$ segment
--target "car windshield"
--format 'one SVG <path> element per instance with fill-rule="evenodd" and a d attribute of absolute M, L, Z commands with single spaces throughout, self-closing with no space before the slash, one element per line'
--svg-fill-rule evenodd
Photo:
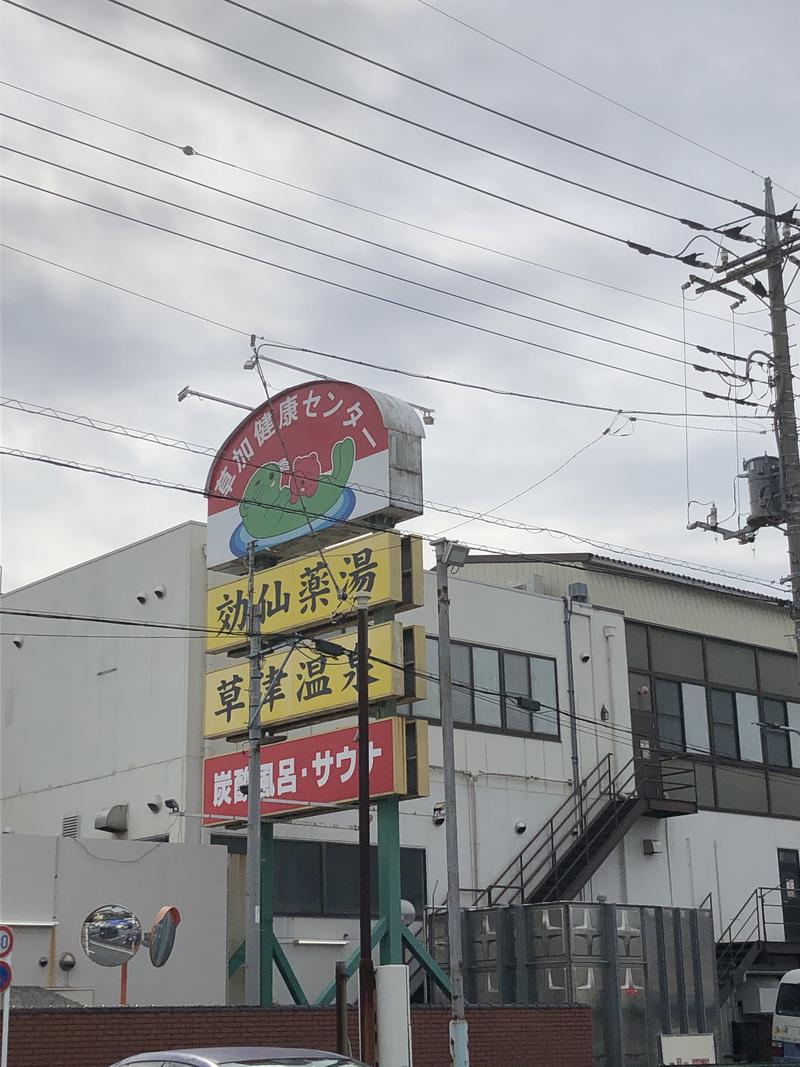
<path fill-rule="evenodd" d="M 800 984 L 796 983 L 783 983 L 779 989 L 775 1010 L 775 1015 L 795 1017 L 800 1017 Z"/>

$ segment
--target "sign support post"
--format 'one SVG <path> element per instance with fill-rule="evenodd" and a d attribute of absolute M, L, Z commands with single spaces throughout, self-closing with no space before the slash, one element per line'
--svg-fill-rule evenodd
<path fill-rule="evenodd" d="M 2 1048 L 0 1054 L 0 1063 L 1 1067 L 7 1067 L 8 1063 L 9 1021 L 10 1023 L 10 1004 L 11 990 L 9 986 L 3 993 L 2 1024 Z"/>
<path fill-rule="evenodd" d="M 260 891 L 260 1006 L 273 1006 L 273 902 L 274 880 L 274 843 L 273 822 L 266 820 L 261 823 Z"/>
<path fill-rule="evenodd" d="M 261 735 L 260 714 L 261 692 L 261 648 L 260 615 L 254 596 L 255 542 L 250 540 L 248 547 L 248 617 L 250 674 L 248 731 L 249 759 L 247 821 L 245 964 L 245 999 L 247 1004 L 257 1006 L 261 1004 L 261 979 L 260 974 L 261 952 L 260 917 L 261 891 L 261 826 L 260 803 L 260 753 Z"/>
<path fill-rule="evenodd" d="M 379 915 L 386 920 L 387 926 L 386 932 L 380 943 L 380 965 L 394 965 L 403 963 L 401 901 L 399 801 L 397 797 L 386 797 L 376 801 L 378 830 L 378 877 Z"/>
<path fill-rule="evenodd" d="M 369 643 L 368 630 L 369 595 L 360 592 L 356 595 L 357 615 L 357 680 L 358 702 L 359 838 L 359 896 L 360 918 L 359 933 L 360 947 L 359 984 L 361 1059 L 371 1067 L 375 1064 L 375 980 L 372 953 L 372 937 L 370 848 L 369 717 Z"/>

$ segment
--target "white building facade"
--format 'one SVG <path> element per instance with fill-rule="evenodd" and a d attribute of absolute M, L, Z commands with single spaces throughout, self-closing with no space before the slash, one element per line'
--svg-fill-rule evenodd
<path fill-rule="evenodd" d="M 800 694 L 786 608 L 775 600 L 578 553 L 561 557 L 476 557 L 450 581 L 462 904 L 502 902 L 533 900 L 547 871 L 529 863 L 530 845 L 583 779 L 599 806 L 605 782 L 617 781 L 621 796 L 650 792 L 648 804 L 628 807 L 612 835 L 593 843 L 584 868 L 572 867 L 562 887 L 578 900 L 689 908 L 712 906 L 719 936 L 757 889 L 784 889 L 771 899 L 769 940 L 785 954 L 762 952 L 762 979 L 737 977 L 752 1015 L 752 989 L 760 1009 L 769 1010 L 769 988 L 799 937 L 792 894 L 800 885 L 800 734 Z M 227 951 L 231 956 L 241 940 L 242 837 L 200 829 L 202 758 L 220 752 L 227 743 L 202 740 L 202 690 L 206 661 L 203 638 L 207 581 L 202 524 L 190 523 L 2 597 L 3 610 L 42 615 L 3 614 L 3 828 L 13 832 L 220 842 L 231 848 Z M 275 931 L 311 1000 L 331 980 L 335 959 L 349 956 L 357 945 L 356 813 L 343 812 L 281 822 L 276 827 Z M 403 891 L 418 911 L 443 904 L 445 896 L 444 829 L 434 810 L 443 799 L 438 694 L 434 681 L 425 700 L 403 710 L 430 722 L 431 796 L 401 803 Z M 436 588 L 431 574 L 426 575 L 425 606 L 402 617 L 425 625 L 429 671 L 436 674 Z M 115 805 L 127 805 L 125 828 L 115 835 L 94 826 Z M 676 776 L 665 794 L 660 757 Z M 230 981 L 229 999 L 239 999 L 241 974 Z M 518 697 L 541 702 L 540 710 L 522 710 Z M 163 805 L 174 799 L 181 816 Z M 289 995 L 276 981 L 279 1000 Z"/>

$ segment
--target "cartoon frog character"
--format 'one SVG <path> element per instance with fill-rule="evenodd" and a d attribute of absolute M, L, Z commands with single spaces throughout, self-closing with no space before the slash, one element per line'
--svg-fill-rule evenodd
<path fill-rule="evenodd" d="M 318 455 L 314 453 L 296 458 L 297 470 L 293 467 L 288 479 L 288 484 L 284 484 L 286 474 L 276 462 L 265 463 L 252 476 L 247 484 L 239 510 L 244 528 L 251 537 L 261 540 L 275 539 L 324 516 L 335 507 L 345 492 L 355 459 L 355 442 L 349 437 L 334 443 L 331 453 L 331 470 L 326 474 L 322 474 Z"/>

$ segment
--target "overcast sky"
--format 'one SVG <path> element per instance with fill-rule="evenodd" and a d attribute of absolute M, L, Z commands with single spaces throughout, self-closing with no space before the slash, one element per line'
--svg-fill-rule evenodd
<path fill-rule="evenodd" d="M 689 270 L 376 156 L 4 5 L 3 74 L 5 81 L 170 142 L 163 144 L 5 87 L 4 112 L 260 202 L 545 297 L 670 336 L 667 341 L 379 250 L 7 120 L 2 144 L 237 223 L 513 311 L 602 336 L 598 341 L 369 273 L 4 151 L 2 173 L 241 251 L 483 327 L 653 376 L 655 381 L 584 362 L 341 290 L 4 181 L 2 241 L 26 252 L 233 327 L 215 326 L 8 250 L 2 260 L 2 395 L 210 446 L 220 444 L 239 419 L 235 409 L 175 396 L 183 386 L 257 405 L 264 398 L 257 376 L 243 370 L 250 333 L 398 368 L 601 406 L 667 412 L 660 424 L 616 418 L 614 429 L 553 477 L 496 514 L 585 537 L 773 580 L 786 574 L 784 537 L 766 530 L 753 550 L 688 530 L 682 365 L 608 343 L 614 339 L 682 360 L 681 288 Z M 556 4 L 442 0 L 439 6 L 558 70 L 743 165 L 712 155 L 459 25 L 416 0 L 249 0 L 251 6 L 522 119 L 733 198 L 761 203 L 763 173 L 790 189 L 800 189 L 797 117 L 800 112 L 796 56 L 779 42 L 796 39 L 800 14 L 795 0 L 772 0 L 770 37 L 752 4 L 728 0 Z M 695 235 L 678 223 L 602 198 L 373 113 L 100 0 L 31 1 L 31 6 L 246 97 L 534 207 L 672 253 Z M 596 157 L 401 80 L 217 0 L 140 0 L 140 7 L 207 37 L 493 150 L 673 214 L 716 225 L 742 217 L 743 210 Z M 612 414 L 469 391 L 296 354 L 294 360 L 314 373 L 344 377 L 436 409 L 424 449 L 425 496 L 431 501 L 486 511 L 544 477 L 611 425 Z M 2 464 L 4 591 L 205 513 L 202 499 L 7 457 Z M 3 408 L 3 445 L 201 487 L 209 465 L 206 458 Z M 693 518 L 704 518 L 713 499 L 723 520 L 732 510 L 737 459 L 775 449 L 768 423 L 714 419 L 689 418 L 688 476 Z M 474 521 L 455 535 L 472 544 L 513 551 L 577 551 L 581 542 Z M 732 351 L 730 298 L 709 295 L 686 304 L 688 341 Z M 764 309 L 751 297 L 738 313 L 734 348 L 739 355 L 768 346 Z M 289 188 L 284 181 L 495 250 L 485 251 Z M 733 407 L 689 391 L 688 411 L 728 415 Z M 459 520 L 430 510 L 412 528 L 431 534 Z M 689 370 L 689 387 L 726 392 L 721 378 Z M 300 382 L 304 376 L 275 366 L 267 375 L 275 390 Z M 264 178 L 175 150 L 185 144 Z M 713 259 L 717 251 L 703 238 L 692 247 Z M 690 349 L 690 361 L 723 365 Z M 779 209 L 796 201 L 779 187 Z"/>

